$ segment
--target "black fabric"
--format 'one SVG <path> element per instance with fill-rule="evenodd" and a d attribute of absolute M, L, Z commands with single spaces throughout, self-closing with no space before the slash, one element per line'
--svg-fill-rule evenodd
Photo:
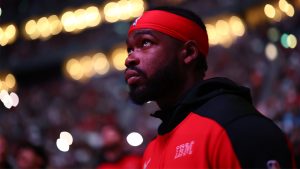
<path fill-rule="evenodd" d="M 178 101 L 176 105 L 167 109 L 155 112 L 152 116 L 162 119 L 162 124 L 159 126 L 158 131 L 159 134 L 162 135 L 169 132 L 181 122 L 190 112 L 195 110 L 208 101 L 212 98 L 222 94 L 229 93 L 242 97 L 251 103 L 251 98 L 249 89 L 241 86 L 236 85 L 234 82 L 226 78 L 217 77 L 219 78 L 213 78 L 203 81 L 201 81 L 197 84 L 191 89 L 187 93 L 182 99 Z"/>
<path fill-rule="evenodd" d="M 278 127 L 269 119 L 268 119 L 259 113 L 252 104 L 251 97 L 249 89 L 238 85 L 226 78 L 214 78 L 199 82 L 195 87 L 194 87 L 173 107 L 166 110 L 157 111 L 152 115 L 162 119 L 162 123 L 158 129 L 158 133 L 162 135 L 169 132 L 177 126 L 190 112 L 194 112 L 200 115 L 211 119 L 217 122 L 226 130 L 228 134 L 234 149 L 243 168 L 267 168 L 267 162 L 270 160 L 275 160 L 280 164 L 281 168 L 292 168 L 292 158 L 287 143 L 286 137 Z"/>
<path fill-rule="evenodd" d="M 200 115 L 210 118 L 216 121 L 224 127 L 228 134 L 234 149 L 243 168 L 267 168 L 268 161 L 272 160 L 276 160 L 279 164 L 281 168 L 292 168 L 292 159 L 285 135 L 273 122 L 262 115 L 250 104 L 240 97 L 235 95 L 227 94 L 215 97 L 197 110 L 195 111 Z"/>

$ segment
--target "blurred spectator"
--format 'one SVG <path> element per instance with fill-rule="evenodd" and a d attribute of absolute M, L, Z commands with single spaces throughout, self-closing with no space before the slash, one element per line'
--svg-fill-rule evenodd
<path fill-rule="evenodd" d="M 18 169 L 45 169 L 47 166 L 47 156 L 44 149 L 42 147 L 33 145 L 34 144 L 26 143 L 22 143 L 17 149 L 15 158 L 16 162 L 16 165 Z"/>
<path fill-rule="evenodd" d="M 112 125 L 106 125 L 102 127 L 101 132 L 102 139 L 103 143 L 103 146 L 101 150 L 100 161 L 99 166 L 98 164 L 97 169 L 138 169 L 142 168 L 141 157 L 136 155 L 133 155 L 128 152 L 126 152 L 124 142 L 124 136 L 120 128 L 117 127 Z"/>
<path fill-rule="evenodd" d="M 8 159 L 8 147 L 6 139 L 4 136 L 0 135 L 0 169 L 9 169 L 13 167 L 9 164 Z"/>

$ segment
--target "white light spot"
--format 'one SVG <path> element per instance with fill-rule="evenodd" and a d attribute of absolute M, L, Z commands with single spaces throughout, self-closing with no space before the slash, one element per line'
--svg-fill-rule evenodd
<path fill-rule="evenodd" d="M 65 140 L 68 145 L 71 145 L 73 142 L 73 138 L 71 134 L 68 132 L 64 131 L 60 133 L 60 139 L 61 139 Z"/>
<path fill-rule="evenodd" d="M 69 145 L 67 141 L 67 140 L 59 138 L 60 139 L 57 139 L 56 143 L 57 147 L 60 151 L 65 152 L 69 151 Z"/>
<path fill-rule="evenodd" d="M 8 95 L 8 92 L 5 90 L 1 90 L 0 94 L 0 98 L 2 101 L 2 98 L 6 95 Z"/>
<path fill-rule="evenodd" d="M 16 107 L 17 106 L 19 102 L 19 98 L 17 94 L 13 92 L 12 93 L 11 91 L 10 96 L 12 100 L 12 106 Z"/>
<path fill-rule="evenodd" d="M 129 134 L 126 139 L 129 145 L 134 146 L 138 146 L 142 144 L 143 142 L 143 138 L 140 134 L 136 132 L 133 132 Z"/>
<path fill-rule="evenodd" d="M 0 93 L 0 98 L 6 108 L 10 109 L 13 105 L 13 103 L 12 99 L 6 90 L 2 90 Z"/>
<path fill-rule="evenodd" d="M 267 57 L 270 61 L 272 61 L 276 59 L 278 54 L 278 51 L 275 45 L 271 43 L 270 43 L 266 46 L 265 51 L 265 53 Z"/>

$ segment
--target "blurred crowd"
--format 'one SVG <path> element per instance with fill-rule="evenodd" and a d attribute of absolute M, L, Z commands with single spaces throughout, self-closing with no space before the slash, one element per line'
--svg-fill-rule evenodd
<path fill-rule="evenodd" d="M 154 137 L 160 121 L 148 115 L 158 109 L 154 102 L 147 103 L 143 106 L 136 106 L 130 100 L 127 94 L 128 90 L 122 72 L 112 71 L 105 75 L 96 77 L 84 82 L 74 81 L 65 77 L 60 77 L 19 88 L 17 92 L 20 99 L 19 105 L 9 110 L 0 105 L 0 168 L 53 168 L 57 169 L 64 168 L 94 168 L 103 169 L 111 167 L 111 163 L 121 166 L 123 165 L 132 168 L 141 165 L 139 161 L 146 144 Z M 297 160 L 298 166 L 300 166 L 300 50 L 299 43 L 295 49 L 287 49 L 281 46 L 280 41 L 274 42 L 279 53 L 275 60 L 269 60 L 265 55 L 265 47 L 269 40 L 266 33 L 270 27 L 268 23 L 255 30 L 249 29 L 243 37 L 238 39 L 228 48 L 217 46 L 211 48 L 208 58 L 209 68 L 205 78 L 217 76 L 229 77 L 240 84 L 251 88 L 254 104 L 264 115 L 270 118 L 286 133 L 292 144 Z M 68 152 L 62 152 L 55 145 L 61 131 L 67 131 L 72 134 L 74 141 Z M 282 32 L 291 32 L 300 40 L 299 17 L 293 22 L 286 21 L 282 24 L 273 24 Z M 133 131 L 141 133 L 144 139 L 143 144 L 137 147 L 131 146 L 125 141 L 126 135 Z M 136 166 L 127 166 L 128 162 Z"/>

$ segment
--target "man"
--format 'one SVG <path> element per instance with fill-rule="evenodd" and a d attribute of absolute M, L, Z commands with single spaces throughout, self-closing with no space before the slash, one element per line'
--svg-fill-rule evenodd
<path fill-rule="evenodd" d="M 43 147 L 34 145 L 28 142 L 24 142 L 19 145 L 16 151 L 16 157 L 15 155 L 16 161 L 16 167 L 19 169 L 43 169 L 47 168 L 48 162 L 47 154 L 46 153 Z"/>
<path fill-rule="evenodd" d="M 123 131 L 117 126 L 106 124 L 108 125 L 104 125 L 101 129 L 101 133 L 103 144 L 103 146 L 101 150 L 101 153 L 98 166 L 95 168 L 100 169 L 140 169 L 142 165 L 141 164 L 141 157 L 139 156 L 126 151 L 124 144 L 124 139 L 123 141 L 124 136 Z"/>
<path fill-rule="evenodd" d="M 205 26 L 199 17 L 190 11 L 172 7 L 162 7 L 147 11 L 133 23 L 129 30 L 127 39 L 128 55 L 126 62 L 125 80 L 129 86 L 131 99 L 138 104 L 142 104 L 148 101 L 156 101 L 161 110 L 152 115 L 163 120 L 158 129 L 158 135 L 148 146 L 144 154 L 143 163 L 145 169 L 156 168 L 290 168 L 295 167 L 293 159 L 285 136 L 277 126 L 270 120 L 261 115 L 252 105 L 249 89 L 238 85 L 226 78 L 215 78 L 203 80 L 207 68 L 206 59 L 208 52 L 208 39 Z"/>

